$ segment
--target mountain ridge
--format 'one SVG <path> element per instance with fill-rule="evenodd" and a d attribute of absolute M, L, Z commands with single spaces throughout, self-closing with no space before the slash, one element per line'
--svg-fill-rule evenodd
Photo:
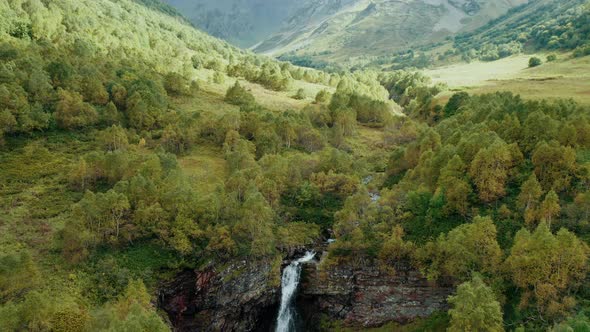
<path fill-rule="evenodd" d="M 164 0 L 167 4 L 176 8 L 194 25 L 212 35 L 226 40 L 242 48 L 247 48 L 256 44 L 264 37 L 276 32 L 287 18 L 303 3 L 310 0 L 303 1 L 273 0 L 269 2 L 262 0 L 221 0 L 217 1 L 199 0 Z"/>
<path fill-rule="evenodd" d="M 336 61 L 340 61 L 352 56 L 369 55 L 381 55 L 442 40 L 457 33 L 470 31 L 505 13 L 509 9 L 527 2 L 527 0 L 505 0 L 498 2 L 487 1 L 429 0 L 398 1 L 380 0 L 358 0 L 341 7 L 332 14 L 325 14 L 320 22 L 292 24 L 280 32 L 259 44 L 254 51 L 269 55 L 278 56 L 288 53 L 295 53 L 301 55 L 311 55 L 321 59 L 329 58 Z"/>
<path fill-rule="evenodd" d="M 230 0 L 211 1 L 207 0 L 164 0 L 170 5 L 175 7 L 196 26 L 217 37 L 227 40 L 236 45 L 252 49 L 257 52 L 273 56 L 278 56 L 306 47 L 312 49 L 305 53 L 323 52 L 342 52 L 355 43 L 363 45 L 365 49 L 355 50 L 355 54 L 368 53 L 376 55 L 409 47 L 431 41 L 436 41 L 458 32 L 470 31 L 503 14 L 506 10 L 529 0 L 500 0 L 499 2 L 486 0 L 304 0 L 295 2 L 283 0 L 264 1 L 260 0 L 248 0 L 244 1 Z M 393 35 L 394 37 L 382 39 L 383 35 Z"/>

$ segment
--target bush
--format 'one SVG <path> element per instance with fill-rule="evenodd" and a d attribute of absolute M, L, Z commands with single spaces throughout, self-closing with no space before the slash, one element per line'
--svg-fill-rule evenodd
<path fill-rule="evenodd" d="M 197 80 L 193 80 L 190 85 L 189 90 L 189 94 L 195 96 L 198 92 L 200 90 L 200 86 L 198 81 Z"/>
<path fill-rule="evenodd" d="M 330 94 L 326 90 L 322 90 L 318 92 L 315 98 L 315 102 L 320 104 L 329 102 L 330 98 Z"/>
<path fill-rule="evenodd" d="M 542 63 L 541 59 L 537 57 L 531 57 L 529 60 L 529 68 L 531 68 L 536 67 L 541 65 Z"/>
<path fill-rule="evenodd" d="M 302 100 L 306 98 L 304 89 L 298 89 L 297 93 L 296 94 L 292 96 L 292 98 L 298 100 Z"/>
<path fill-rule="evenodd" d="M 573 53 L 573 56 L 576 57 L 584 57 L 582 56 L 590 55 L 590 45 L 584 45 L 586 46 L 581 46 L 575 49 Z"/>
<path fill-rule="evenodd" d="M 255 97 L 238 83 L 240 82 L 236 80 L 236 82 L 233 86 L 228 89 L 226 94 L 225 101 L 231 104 L 239 106 L 246 106 L 255 104 Z"/>
<path fill-rule="evenodd" d="M 181 95 L 187 93 L 186 84 L 186 80 L 181 75 L 177 73 L 172 72 L 167 74 L 164 78 L 164 87 L 168 94 L 177 95 Z"/>
<path fill-rule="evenodd" d="M 557 56 L 555 54 L 551 54 L 549 55 L 548 55 L 546 59 L 548 63 L 549 62 L 552 62 L 557 60 Z"/>
<path fill-rule="evenodd" d="M 220 72 L 216 71 L 213 76 L 213 82 L 217 84 L 223 84 L 225 81 L 225 75 Z"/>

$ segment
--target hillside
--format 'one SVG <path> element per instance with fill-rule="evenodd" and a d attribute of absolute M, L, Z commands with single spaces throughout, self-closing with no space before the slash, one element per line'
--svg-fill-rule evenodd
<path fill-rule="evenodd" d="M 572 57 L 571 53 L 559 53 L 556 60 L 547 62 L 546 58 L 554 53 L 543 52 L 533 54 L 543 60 L 543 64 L 534 68 L 528 68 L 528 61 L 532 55 L 515 55 L 494 61 L 473 61 L 469 63 L 460 63 L 424 70 L 424 74 L 428 76 L 436 83 L 443 83 L 448 85 L 450 90 L 443 93 L 439 97 L 444 100 L 451 96 L 454 92 L 461 90 L 476 94 L 500 91 L 509 91 L 530 99 L 550 99 L 571 98 L 583 104 L 590 104 L 590 57 Z"/>
<path fill-rule="evenodd" d="M 588 22 L 590 22 L 590 3 L 585 0 L 567 0 L 563 1 L 545 0 L 539 0 L 513 9 L 506 14 L 474 31 L 456 36 L 454 40 L 454 47 L 467 58 L 476 52 L 482 60 L 494 60 L 511 54 L 505 50 L 516 48 L 524 51 L 537 50 L 572 50 L 587 43 L 590 39 L 590 28 Z"/>
<path fill-rule="evenodd" d="M 298 57 L 310 57 L 317 63 L 324 61 L 337 62 L 349 57 L 380 56 L 422 45 L 444 41 L 447 37 L 471 31 L 500 16 L 510 9 L 527 2 L 527 0 L 478 1 L 472 0 L 412 0 L 400 1 L 380 0 L 376 1 L 362 0 L 282 1 L 268 1 L 256 0 L 240 1 L 232 0 L 212 1 L 166 0 L 169 4 L 175 7 L 196 26 L 211 34 L 243 47 L 252 47 L 256 52 L 276 56 L 294 53 Z"/>
<path fill-rule="evenodd" d="M 458 1 L 436 0 L 388 1 L 348 0 L 302 1 L 286 3 L 279 1 L 260 3 L 256 2 L 206 1 L 195 3 L 188 1 L 177 0 L 172 3 L 195 24 L 207 31 L 239 45 L 251 47 L 256 52 L 274 56 L 302 66 L 328 69 L 334 71 L 349 68 L 397 69 L 414 67 L 421 68 L 444 65 L 473 60 L 492 61 L 512 55 L 540 50 L 572 50 L 579 47 L 579 54 L 587 54 L 583 47 L 588 38 L 586 0 L 548 0 Z"/>
<path fill-rule="evenodd" d="M 335 331 L 394 330 L 411 331 L 585 331 L 590 329 L 590 273 L 590 108 L 587 103 L 588 57 L 583 39 L 552 53 L 536 50 L 539 59 L 518 55 L 491 62 L 479 60 L 426 71 L 387 70 L 392 63 L 371 64 L 375 69 L 327 71 L 304 68 L 238 48 L 195 28 L 175 10 L 157 0 L 0 0 L 0 331 L 162 331 Z M 361 10 L 358 26 L 376 21 L 382 1 L 359 10 L 355 1 L 307 1 L 298 19 L 327 20 Z M 390 2 L 390 6 L 421 5 L 426 16 L 451 6 L 472 18 L 498 13 L 481 0 L 443 2 Z M 585 10 L 557 19 L 555 26 L 566 29 L 557 42 L 567 42 L 586 33 Z M 483 41 L 495 42 L 489 29 L 509 16 L 469 32 Z M 496 32 L 510 36 L 511 24 Z M 448 39 L 436 47 L 454 47 Z M 533 33 L 521 43 L 538 40 Z M 424 39 L 432 39 L 431 30 L 425 29 Z M 510 16 L 531 6 L 516 7 Z M 351 55 L 360 49 L 350 44 Z"/>
<path fill-rule="evenodd" d="M 406 50 L 390 55 L 375 57 L 368 56 L 355 59 L 351 61 L 356 67 L 369 68 L 379 68 L 387 70 L 414 67 L 420 69 L 429 67 L 446 66 L 459 63 L 467 63 L 477 60 L 487 62 L 494 61 L 514 55 L 525 54 L 532 54 L 536 52 L 564 52 L 574 50 L 573 56 L 582 56 L 590 54 L 590 50 L 587 46 L 590 39 L 590 34 L 588 27 L 590 8 L 587 0 L 536 0 L 516 6 L 504 14 L 474 30 L 460 32 L 452 37 L 440 42 L 427 44 L 411 50 Z"/>
<path fill-rule="evenodd" d="M 316 61 L 340 61 L 353 57 L 359 57 L 363 55 L 378 56 L 430 43 L 443 41 L 447 37 L 462 32 L 470 31 L 503 14 L 508 10 L 527 1 L 525 0 L 479 1 L 416 0 L 406 1 L 391 1 L 385 0 L 371 1 L 359 0 L 357 1 L 327 1 L 313 2 L 296 12 L 282 31 L 267 39 L 256 47 L 255 51 L 277 56 L 292 52 L 298 56 L 309 56 Z"/>
<path fill-rule="evenodd" d="M 378 121 L 389 121 L 399 110 L 373 75 L 333 75 L 296 67 L 238 49 L 193 28 L 168 7 L 154 1 L 66 0 L 55 2 L 1 0 L 0 5 L 0 303 L 0 331 L 31 330 L 44 331 L 117 330 L 138 330 L 158 331 L 170 329 L 156 312 L 151 300 L 160 282 L 187 266 L 194 267 L 205 262 L 253 256 L 256 260 L 275 261 L 280 249 L 316 240 L 320 228 L 313 223 L 302 224 L 298 205 L 287 199 L 282 204 L 279 198 L 321 172 L 328 174 L 331 143 L 370 150 L 356 134 L 356 113 L 347 112 L 345 117 L 327 116 L 329 99 L 339 85 L 341 91 L 358 91 L 357 100 L 379 106 L 358 119 L 379 127 Z M 279 164 L 303 175 L 288 180 L 270 174 L 287 173 L 288 169 L 270 171 Z M 279 206 L 292 211 L 292 225 L 278 217 Z M 214 244 L 229 232 L 236 240 Z M 335 121 L 348 129 L 333 134 Z M 359 180 L 347 167 L 353 188 Z M 359 162 L 374 155 L 365 153 L 355 158 Z M 359 174 L 373 170 L 361 166 Z M 338 157 L 352 160 L 352 153 Z M 323 124 L 311 124 L 315 116 Z M 337 207 L 341 198 L 331 201 Z M 348 178 L 331 174 L 321 176 Z M 306 159 L 309 163 L 292 163 Z"/>
<path fill-rule="evenodd" d="M 283 63 L 239 49 L 195 29 L 169 8 L 156 1 L 109 0 L 15 1 L 0 0 L 0 244 L 0 330 L 73 331 L 170 331 L 167 315 L 155 310 L 157 288 L 177 273 L 206 264 L 221 268 L 233 260 L 246 259 L 273 266 L 286 250 L 315 242 L 333 218 L 329 215 L 343 203 L 344 193 L 326 183 L 334 181 L 353 191 L 366 175 L 383 171 L 382 127 L 399 117 L 400 108 L 392 101 L 373 73 L 332 75 Z M 311 183 L 322 188 L 312 200 L 295 198 Z M 331 95 L 337 92 L 352 99 L 329 109 Z M 273 267 L 272 281 L 280 271 Z"/>
<path fill-rule="evenodd" d="M 285 22 L 296 10 L 304 5 L 307 1 L 274 0 L 270 1 L 258 0 L 222 0 L 218 1 L 200 0 L 166 0 L 167 3 L 176 8 L 196 26 L 214 36 L 228 41 L 238 46 L 245 48 L 253 46 L 262 40 L 279 31 Z"/>

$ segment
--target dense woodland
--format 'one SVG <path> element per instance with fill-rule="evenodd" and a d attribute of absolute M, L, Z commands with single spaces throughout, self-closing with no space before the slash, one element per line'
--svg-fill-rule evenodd
<path fill-rule="evenodd" d="M 323 269 L 335 264 L 374 265 L 395 274 L 395 261 L 408 260 L 431 280 L 450 279 L 459 288 L 449 300 L 452 310 L 434 319 L 448 320 L 449 331 L 482 331 L 525 330 L 583 331 L 590 328 L 586 315 L 590 290 L 587 285 L 590 197 L 590 108 L 569 100 L 531 101 L 506 92 L 479 96 L 458 93 L 441 105 L 434 97 L 446 87 L 433 85 L 419 73 L 401 71 L 330 74 L 275 61 L 239 50 L 199 32 L 161 8 L 156 11 L 133 1 L 0 0 L 0 298 L 0 330 L 68 331 L 93 330 L 169 331 L 166 319 L 154 308 L 152 295 L 157 283 L 183 268 L 195 268 L 212 263 L 220 266 L 236 258 L 265 261 L 279 269 L 282 256 L 290 249 L 310 245 L 322 238 L 335 237 Z M 246 84 L 254 83 L 272 91 L 288 91 L 295 82 L 322 86 L 301 110 L 265 108 Z M 223 181 L 208 183 L 196 180 L 181 162 L 187 155 L 212 150 L 222 161 Z M 206 111 L 186 111 L 185 103 L 210 105 Z M 224 96 L 206 89 L 230 81 Z M 364 132 L 374 133 L 376 143 L 369 147 L 362 138 Z M 300 88 L 292 98 L 306 100 L 305 91 Z"/>

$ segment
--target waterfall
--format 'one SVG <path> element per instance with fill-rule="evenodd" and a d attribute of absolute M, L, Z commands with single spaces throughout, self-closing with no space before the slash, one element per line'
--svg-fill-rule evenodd
<path fill-rule="evenodd" d="M 294 261 L 283 270 L 281 282 L 281 301 L 277 321 L 276 332 L 291 332 L 295 331 L 295 309 L 293 303 L 295 294 L 298 287 L 301 270 L 301 263 L 310 262 L 314 257 L 316 252 L 308 251 L 304 256 Z"/>

